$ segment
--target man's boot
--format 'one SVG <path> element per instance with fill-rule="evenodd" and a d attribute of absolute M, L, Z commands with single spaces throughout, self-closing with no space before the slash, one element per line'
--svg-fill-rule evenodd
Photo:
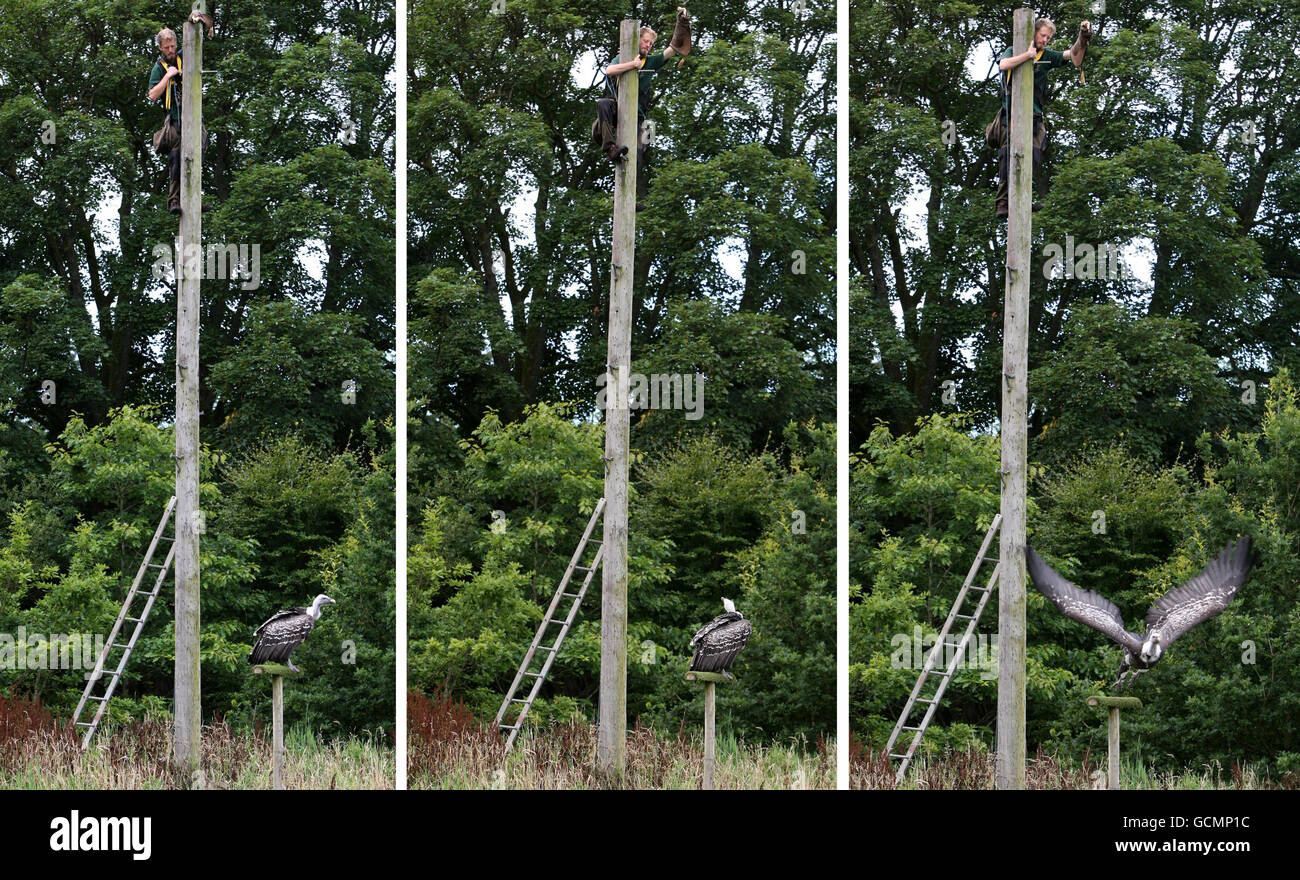
<path fill-rule="evenodd" d="M 168 211 L 173 214 L 179 215 L 181 213 L 180 200 L 180 185 L 178 179 L 169 178 L 168 195 Z"/>

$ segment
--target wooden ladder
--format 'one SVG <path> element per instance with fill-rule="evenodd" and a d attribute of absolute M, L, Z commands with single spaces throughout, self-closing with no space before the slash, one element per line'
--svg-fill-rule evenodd
<path fill-rule="evenodd" d="M 936 639 L 933 649 L 928 653 L 921 672 L 889 739 L 886 750 L 890 758 L 900 760 L 896 775 L 896 782 L 901 782 L 914 757 L 922 737 L 933 717 L 943 695 L 956 672 L 969 642 L 974 634 L 981 615 L 997 582 L 1000 569 L 998 560 L 986 557 L 990 546 L 999 529 L 1002 518 L 1000 513 L 995 515 L 973 564 Z M 995 566 L 984 589 L 973 585 L 984 561 L 994 562 Z M 910 727 L 907 723 L 917 703 L 927 706 L 918 725 Z M 957 643 L 948 640 L 956 620 L 966 621 L 965 628 Z M 895 745 L 904 731 L 914 734 L 905 751 L 895 752 Z M 932 675 L 937 680 L 937 688 L 927 697 L 921 697 L 925 684 Z M 967 598 L 976 598 L 975 605 L 971 614 L 960 613 Z M 953 649 L 952 655 L 942 671 L 936 671 L 946 650 Z"/>
<path fill-rule="evenodd" d="M 505 747 L 506 753 L 511 749 L 523 725 L 524 720 L 538 695 L 559 650 L 570 629 L 603 557 L 603 544 L 591 536 L 602 516 L 606 499 L 600 498 L 564 574 L 494 720 L 494 726 L 504 733 L 508 731 Z M 588 545 L 593 543 L 599 546 L 589 566 L 579 565 Z M 575 571 L 585 572 L 580 588 L 575 592 L 569 592 L 569 584 Z M 525 678 L 532 678 L 533 682 L 526 697 L 515 697 Z M 520 708 L 512 723 L 507 723 L 507 713 L 512 704 L 519 704 Z M 539 652 L 545 658 L 537 670 L 530 668 Z M 562 616 L 558 613 L 564 598 L 573 600 Z M 551 640 L 549 644 L 542 644 L 547 635 Z"/>
<path fill-rule="evenodd" d="M 175 551 L 175 537 L 164 534 L 168 524 L 172 523 L 176 502 L 174 495 L 170 500 L 153 536 L 143 561 L 125 598 L 115 623 L 108 636 L 73 716 L 74 727 L 85 728 L 80 750 L 85 751 L 103 719 L 108 705 L 172 565 Z M 160 542 L 167 542 L 169 546 L 163 564 L 153 564 L 153 558 Z M 91 702 L 99 703 L 92 719 L 86 723 L 80 720 L 84 711 Z M 158 571 L 151 590 L 140 589 L 149 570 Z M 125 623 L 134 623 L 134 628 L 127 642 L 117 641 Z M 105 670 L 109 668 L 109 657 L 114 648 L 123 650 L 115 666 L 105 675 Z M 134 617 L 131 613 L 133 604 L 140 595 L 146 599 Z M 99 695 L 95 695 L 96 685 L 107 681 Z"/>

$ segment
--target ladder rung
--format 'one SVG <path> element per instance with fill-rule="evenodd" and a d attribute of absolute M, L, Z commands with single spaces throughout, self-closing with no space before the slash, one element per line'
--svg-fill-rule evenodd
<path fill-rule="evenodd" d="M 553 652 L 558 649 L 554 646 L 539 646 L 538 650 L 544 650 Z"/>
<path fill-rule="evenodd" d="M 937 670 L 930 670 L 928 674 L 933 675 L 937 675 L 948 676 L 951 674 L 945 670 L 941 671 Z"/>
<path fill-rule="evenodd" d="M 111 647 L 130 648 L 130 644 L 111 643 Z"/>
<path fill-rule="evenodd" d="M 499 725 L 500 729 L 505 730 L 519 730 L 519 725 L 515 725 Z"/>
<path fill-rule="evenodd" d="M 127 622 L 136 622 L 138 623 L 143 621 L 143 618 L 135 618 L 127 617 L 122 619 Z"/>
<path fill-rule="evenodd" d="M 92 722 L 74 722 L 75 726 L 88 726 L 86 727 L 94 726 Z"/>
<path fill-rule="evenodd" d="M 582 598 L 580 594 L 568 593 L 567 592 L 560 594 L 564 597 L 575 598 Z"/>
<path fill-rule="evenodd" d="M 525 703 L 530 702 L 526 699 L 514 698 L 509 702 L 520 703 Z"/>
<path fill-rule="evenodd" d="M 971 615 L 958 614 L 954 616 L 959 619 L 963 619 L 972 620 L 976 618 Z"/>
<path fill-rule="evenodd" d="M 575 566 L 575 570 L 585 571 L 588 572 L 593 571 L 593 568 L 582 566 Z"/>
<path fill-rule="evenodd" d="M 148 568 L 161 569 L 165 568 L 165 565 L 149 563 L 147 565 Z"/>
<path fill-rule="evenodd" d="M 525 672 L 523 675 L 533 677 L 541 677 L 541 672 Z"/>
<path fill-rule="evenodd" d="M 888 756 L 892 758 L 906 759 L 908 756 L 905 754 L 898 754 L 892 753 Z"/>
<path fill-rule="evenodd" d="M 901 730 L 914 731 L 919 731 L 922 729 L 919 727 L 904 726 Z"/>
<path fill-rule="evenodd" d="M 937 702 L 936 700 L 920 698 L 917 698 L 916 702 L 924 703 L 929 704 L 933 704 Z"/>

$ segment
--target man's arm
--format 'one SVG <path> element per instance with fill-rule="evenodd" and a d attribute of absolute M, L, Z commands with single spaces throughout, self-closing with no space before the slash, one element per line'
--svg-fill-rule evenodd
<path fill-rule="evenodd" d="M 618 63 L 609 65 L 605 70 L 605 74 L 609 76 L 615 76 L 641 67 L 643 62 L 639 57 L 631 61 Z"/>
<path fill-rule="evenodd" d="M 1081 21 L 1079 33 L 1074 44 L 1062 54 L 1065 59 L 1072 62 L 1076 68 L 1082 68 L 1091 34 L 1089 21 Z"/>
<path fill-rule="evenodd" d="M 151 87 L 148 93 L 148 97 L 151 102 L 156 102 L 160 100 L 170 80 L 175 76 L 178 71 L 177 67 L 168 66 L 165 71 L 156 84 Z"/>
<path fill-rule="evenodd" d="M 999 70 L 1005 72 L 1014 68 L 1027 61 L 1031 61 L 1037 56 L 1037 49 L 1031 46 L 1031 48 L 1020 54 L 1001 59 L 999 62 Z"/>

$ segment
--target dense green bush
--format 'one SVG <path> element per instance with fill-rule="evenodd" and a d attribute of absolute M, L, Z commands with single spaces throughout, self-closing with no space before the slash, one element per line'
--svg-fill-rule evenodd
<path fill-rule="evenodd" d="M 721 597 L 730 597 L 754 624 L 753 639 L 732 668 L 742 684 L 720 690 L 718 724 L 742 737 L 766 739 L 831 736 L 834 723 L 834 431 L 825 426 L 791 424 L 784 433 L 790 461 L 783 464 L 774 454 L 744 455 L 707 432 L 693 435 L 646 457 L 636 453 L 630 509 L 628 712 L 664 730 L 698 723 L 702 709 L 699 688 L 684 681 L 692 632 L 722 610 Z M 440 481 L 442 491 L 428 502 L 412 537 L 409 568 L 410 686 L 462 695 L 481 718 L 493 716 L 601 493 L 603 428 L 572 421 L 564 407 L 530 407 L 523 421 L 505 424 L 490 414 L 463 446 L 463 465 Z M 600 654 L 599 583 L 596 579 L 531 719 L 594 717 Z"/>

